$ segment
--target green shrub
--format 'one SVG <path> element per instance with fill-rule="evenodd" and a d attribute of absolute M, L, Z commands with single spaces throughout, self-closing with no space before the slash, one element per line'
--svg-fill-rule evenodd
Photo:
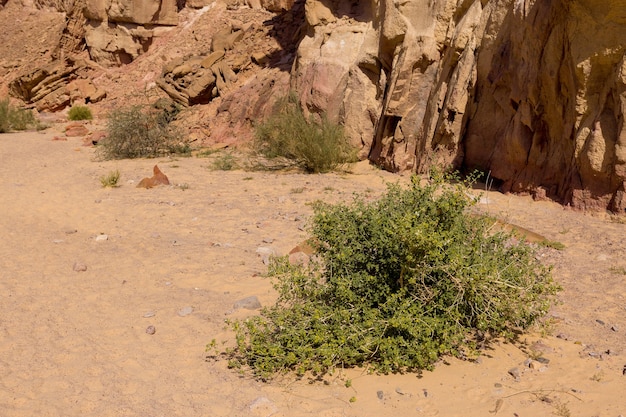
<path fill-rule="evenodd" d="M 133 106 L 114 110 L 110 113 L 107 122 L 107 137 L 100 142 L 99 153 L 105 159 L 139 158 L 144 157 L 155 157 L 167 154 L 187 154 L 191 151 L 188 142 L 183 139 L 181 133 L 173 126 L 161 110 L 144 106 Z"/>
<path fill-rule="evenodd" d="M 211 164 L 212 169 L 215 170 L 228 171 L 233 170 L 238 168 L 238 164 L 237 160 L 233 154 L 228 152 L 226 153 L 221 153 L 215 157 Z"/>
<path fill-rule="evenodd" d="M 120 175 L 119 170 L 111 171 L 108 175 L 100 177 L 100 181 L 103 188 L 109 187 L 113 188 L 118 187 L 118 183 L 120 178 L 121 173 Z"/>
<path fill-rule="evenodd" d="M 275 158 L 280 157 L 289 159 L 309 172 L 330 172 L 342 164 L 355 160 L 355 150 L 351 148 L 344 134 L 342 126 L 330 122 L 326 117 L 322 117 L 321 122 L 306 119 L 298 101 L 295 96 L 291 95 L 278 102 L 274 114 L 256 128 L 256 151 L 268 158 Z"/>
<path fill-rule="evenodd" d="M 2 99 L 0 102 L 0 133 L 5 133 L 9 131 L 11 127 L 9 118 L 10 106 L 8 99 Z"/>
<path fill-rule="evenodd" d="M 87 106 L 76 105 L 71 107 L 68 113 L 68 118 L 73 121 L 84 120 L 92 120 L 93 118 L 91 111 Z"/>
<path fill-rule="evenodd" d="M 27 110 L 11 106 L 9 99 L 5 97 L 5 99 L 0 100 L 0 133 L 5 133 L 14 130 L 25 130 L 31 127 L 37 126 L 36 120 L 31 110 Z"/>
<path fill-rule="evenodd" d="M 312 372 L 320 375 L 337 367 L 368 366 L 382 373 L 427 370 L 443 355 L 465 356 L 475 352 L 477 342 L 497 336 L 513 337 L 516 331 L 528 328 L 546 313 L 558 289 L 551 277 L 550 268 L 541 265 L 535 256 L 533 248 L 503 233 L 493 234 L 489 231 L 490 222 L 479 216 L 466 214 L 471 203 L 462 185 L 445 186 L 439 178 L 423 186 L 415 178 L 408 190 L 392 185 L 380 200 L 366 203 L 361 197 L 349 204 L 331 205 L 323 203 L 315 204 L 311 230 L 319 258 L 307 267 L 291 265 L 286 257 L 272 259 L 269 271 L 279 295 L 277 303 L 262 310 L 261 315 L 231 323 L 237 335 L 237 348 L 230 352 L 232 367 L 249 366 L 257 377 L 265 379 L 280 371 Z"/>

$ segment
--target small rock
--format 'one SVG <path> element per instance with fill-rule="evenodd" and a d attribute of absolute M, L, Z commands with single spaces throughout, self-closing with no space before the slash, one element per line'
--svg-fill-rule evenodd
<path fill-rule="evenodd" d="M 542 366 L 539 362 L 535 361 L 531 361 L 529 365 L 529 368 L 535 370 L 539 370 Z"/>
<path fill-rule="evenodd" d="M 79 262 L 75 262 L 73 266 L 73 270 L 77 272 L 83 272 L 87 270 L 87 266 L 84 264 Z"/>
<path fill-rule="evenodd" d="M 147 332 L 146 333 L 150 335 L 154 335 L 156 331 L 155 327 L 152 325 L 148 326 L 145 331 Z"/>
<path fill-rule="evenodd" d="M 108 239 L 108 235 L 104 234 L 99 234 L 101 235 L 96 236 L 95 240 L 98 242 L 105 241 L 109 240 Z"/>
<path fill-rule="evenodd" d="M 550 360 L 544 357 L 539 357 L 535 360 L 538 362 L 542 364 L 549 364 Z"/>
<path fill-rule="evenodd" d="M 62 239 L 54 239 L 52 242 L 56 244 L 59 244 L 64 242 L 64 240 Z"/>
<path fill-rule="evenodd" d="M 617 325 L 612 325 L 611 328 L 612 331 L 617 332 L 619 331 L 619 329 Z"/>
<path fill-rule="evenodd" d="M 250 296 L 239 300 L 233 304 L 233 309 L 237 310 L 238 309 L 245 308 L 243 309 L 253 310 L 261 308 L 262 306 L 257 296 Z"/>
<path fill-rule="evenodd" d="M 594 320 L 599 324 L 601 325 L 605 325 L 605 322 L 599 319 Z"/>
<path fill-rule="evenodd" d="M 270 416 L 277 413 L 278 409 L 273 402 L 266 397 L 259 397 L 252 402 L 249 406 L 250 411 L 252 411 L 255 416 Z"/>
<path fill-rule="evenodd" d="M 186 306 L 178 311 L 178 315 L 181 317 L 187 316 L 193 312 L 193 307 L 189 306 Z"/>
<path fill-rule="evenodd" d="M 270 244 L 274 242 L 274 239 L 270 238 L 264 238 L 263 240 L 263 244 L 264 243 Z"/>
<path fill-rule="evenodd" d="M 77 229 L 73 228 L 66 228 L 64 231 L 65 234 L 72 234 L 77 233 Z"/>
<path fill-rule="evenodd" d="M 516 367 L 515 367 L 508 370 L 508 374 L 509 374 L 517 380 L 521 377 L 521 373 L 519 369 Z"/>
<path fill-rule="evenodd" d="M 396 393 L 400 395 L 407 395 L 407 391 L 406 393 L 402 388 L 398 387 L 395 390 Z"/>
<path fill-rule="evenodd" d="M 384 398 L 384 394 L 382 390 L 378 390 L 377 392 L 377 396 L 379 400 L 382 400 Z"/>
<path fill-rule="evenodd" d="M 148 311 L 150 312 L 146 312 L 143 316 L 145 318 L 150 318 L 155 316 L 155 312 L 153 311 Z"/>
<path fill-rule="evenodd" d="M 267 264 L 268 266 L 270 257 L 276 255 L 276 252 L 274 248 L 270 247 L 263 246 L 257 248 L 256 253 L 261 257 L 262 261 L 266 266 Z"/>

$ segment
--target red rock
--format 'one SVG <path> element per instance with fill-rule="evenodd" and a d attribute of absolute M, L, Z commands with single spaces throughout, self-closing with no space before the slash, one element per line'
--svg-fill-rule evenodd
<path fill-rule="evenodd" d="M 169 180 L 167 176 L 161 172 L 156 164 L 153 169 L 153 173 L 154 175 L 150 178 L 143 178 L 137 186 L 137 188 L 144 188 L 148 189 L 160 185 L 168 185 L 170 184 Z"/>

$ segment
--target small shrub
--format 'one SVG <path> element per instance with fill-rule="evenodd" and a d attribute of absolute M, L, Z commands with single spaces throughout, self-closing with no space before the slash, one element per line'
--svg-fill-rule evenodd
<path fill-rule="evenodd" d="M 295 96 L 291 95 L 279 101 L 274 114 L 256 128 L 256 151 L 268 158 L 286 158 L 310 172 L 330 172 L 342 164 L 355 160 L 355 150 L 351 148 L 344 134 L 342 126 L 331 123 L 326 117 L 322 117 L 321 123 L 306 119 Z"/>
<path fill-rule="evenodd" d="M 378 201 L 367 202 L 361 197 L 349 204 L 330 205 L 316 202 L 311 230 L 318 256 L 308 267 L 290 264 L 286 257 L 274 258 L 270 264 L 269 272 L 279 296 L 277 303 L 262 310 L 261 315 L 230 323 L 236 332 L 237 348 L 231 353 L 230 366 L 248 365 L 256 376 L 266 380 L 279 371 L 313 372 L 320 375 L 337 367 L 369 366 L 382 373 L 427 370 L 443 355 L 465 356 L 476 350 L 476 341 L 498 336 L 513 338 L 516 331 L 529 327 L 546 313 L 558 289 L 551 277 L 550 269 L 539 262 L 532 247 L 516 240 L 511 234 L 490 233 L 490 222 L 479 216 L 466 214 L 473 202 L 461 184 L 446 186 L 439 178 L 424 186 L 415 179 L 407 190 L 394 184 Z"/>
<path fill-rule="evenodd" d="M 9 99 L 5 97 L 5 99 L 0 100 L 0 133 L 5 133 L 14 130 L 19 130 L 17 131 L 25 130 L 31 127 L 36 127 L 38 124 L 31 110 L 22 109 L 11 106 Z"/>
<path fill-rule="evenodd" d="M 125 108 L 117 109 L 110 113 L 107 122 L 108 135 L 101 143 L 99 150 L 101 156 L 105 159 L 111 159 L 155 157 L 167 154 L 190 154 L 189 143 L 182 139 L 182 134 L 173 126 L 169 122 L 163 111 L 151 107 L 139 106 L 133 106 Z"/>
<path fill-rule="evenodd" d="M 86 106 L 75 105 L 71 107 L 68 113 L 68 118 L 73 121 L 86 120 L 92 120 L 93 116 L 90 109 Z"/>
<path fill-rule="evenodd" d="M 230 153 L 222 153 L 215 158 L 212 162 L 212 169 L 214 170 L 229 171 L 238 168 L 238 164 L 236 158 Z"/>
<path fill-rule="evenodd" d="M 9 131 L 11 127 L 9 118 L 10 108 L 9 99 L 2 99 L 0 102 L 0 133 L 5 133 Z"/>
<path fill-rule="evenodd" d="M 100 181 L 103 187 L 109 187 L 113 188 L 118 187 L 118 183 L 120 178 L 120 174 L 119 170 L 114 170 L 116 171 L 111 171 L 108 175 L 100 177 Z"/>

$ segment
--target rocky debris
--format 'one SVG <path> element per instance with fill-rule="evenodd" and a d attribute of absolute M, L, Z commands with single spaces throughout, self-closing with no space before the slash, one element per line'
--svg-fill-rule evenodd
<path fill-rule="evenodd" d="M 73 270 L 76 272 L 83 272 L 87 270 L 87 266 L 84 264 L 79 262 L 75 262 L 73 266 Z"/>
<path fill-rule="evenodd" d="M 224 27 L 213 34 L 208 51 L 173 59 L 165 64 L 161 76 L 156 82 L 173 100 L 185 106 L 208 103 L 216 97 L 226 97 L 233 92 L 228 102 L 221 106 L 219 112 L 227 111 L 233 105 L 233 110 L 239 113 L 238 101 L 243 100 L 246 108 L 252 116 L 257 116 L 260 108 L 265 108 L 269 101 L 270 106 L 274 101 L 268 99 L 276 94 L 271 89 L 277 74 L 273 73 L 272 81 L 267 82 L 264 74 L 260 73 L 260 85 L 270 85 L 270 91 L 243 91 L 234 89 L 243 85 L 240 73 L 252 67 L 277 68 L 283 71 L 289 71 L 295 56 L 296 45 L 303 33 L 304 12 L 302 2 L 295 4 L 277 2 L 271 7 L 282 10 L 280 14 L 276 15 L 262 11 L 242 13 L 228 21 Z M 259 15 L 267 17 L 265 21 L 259 22 Z M 247 89 L 264 89 L 257 85 Z M 292 6 L 289 10 L 282 8 Z"/>
<path fill-rule="evenodd" d="M 233 310 L 244 309 L 253 310 L 260 309 L 262 306 L 257 296 L 250 296 L 237 301 L 233 304 Z"/>
<path fill-rule="evenodd" d="M 256 253 L 260 256 L 263 263 L 263 264 L 268 265 L 270 261 L 270 258 L 277 255 L 277 254 L 276 250 L 272 247 L 266 246 L 261 246 L 256 249 Z"/>
<path fill-rule="evenodd" d="M 156 331 L 156 330 L 155 326 L 151 325 L 149 326 L 147 326 L 145 332 L 149 335 L 154 335 Z"/>
<path fill-rule="evenodd" d="M 58 60 L 36 69 L 13 80 L 9 85 L 9 90 L 12 95 L 21 99 L 28 104 L 32 104 L 39 111 L 58 111 L 73 103 L 93 103 L 102 100 L 107 94 L 92 83 L 89 76 L 94 67 L 83 59 L 69 59 L 63 60 Z"/>
<path fill-rule="evenodd" d="M 156 164 L 153 168 L 153 176 L 149 178 L 143 178 L 135 188 L 144 188 L 148 189 L 160 185 L 170 185 L 168 177 L 164 174 L 160 170 Z"/>
<path fill-rule="evenodd" d="M 237 42 L 241 41 L 246 33 L 253 35 L 258 30 L 250 25 L 245 25 L 240 28 L 231 27 L 216 34 L 212 39 L 211 52 L 202 56 L 191 56 L 184 59 L 180 58 L 170 62 L 164 67 L 162 75 L 156 82 L 174 101 L 185 106 L 207 103 L 219 95 L 225 95 L 237 80 L 237 73 L 246 65 L 250 65 L 250 57 L 245 55 L 245 51 L 238 49 L 237 53 L 226 55 L 226 51 L 231 51 Z"/>
<path fill-rule="evenodd" d="M 103 242 L 108 240 L 108 235 L 104 234 L 100 234 L 95 237 L 95 241 L 98 242 Z"/>
<path fill-rule="evenodd" d="M 521 375 L 521 371 L 516 367 L 515 367 L 508 370 L 508 374 L 510 375 L 517 381 L 520 379 Z"/>

